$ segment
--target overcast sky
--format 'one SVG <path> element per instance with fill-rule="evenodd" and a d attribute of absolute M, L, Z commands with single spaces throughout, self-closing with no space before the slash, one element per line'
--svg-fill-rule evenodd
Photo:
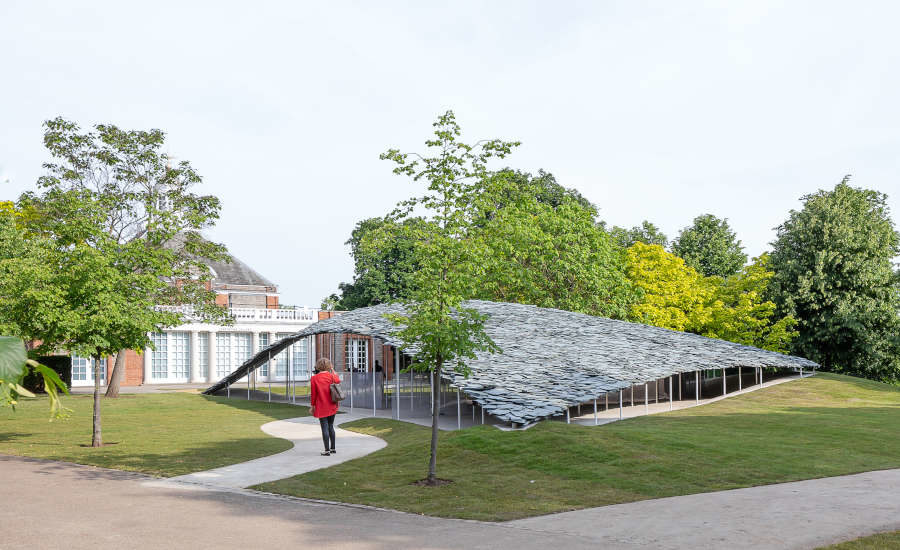
<path fill-rule="evenodd" d="M 847 173 L 857 185 L 888 193 L 895 222 L 900 208 L 900 9 L 897 2 L 503 2 L 78 2 L 0 1 L 0 17 L 0 199 L 10 199 L 33 186 L 47 157 L 41 142 L 41 121 L 60 115 L 82 124 L 112 123 L 128 129 L 164 129 L 170 154 L 192 163 L 205 180 L 200 190 L 223 199 L 222 219 L 209 235 L 280 286 L 283 303 L 315 306 L 341 282 L 352 279 L 352 263 L 344 243 L 358 220 L 382 214 L 418 189 L 377 158 L 388 147 L 419 151 L 437 114 L 453 108 L 468 140 L 496 137 L 523 141 L 507 165 L 534 172 L 542 167 L 598 205 L 606 222 L 630 227 L 648 218 L 672 237 L 700 213 L 727 218 L 752 256 L 767 249 L 777 227 L 805 194 L 832 187 Z"/>

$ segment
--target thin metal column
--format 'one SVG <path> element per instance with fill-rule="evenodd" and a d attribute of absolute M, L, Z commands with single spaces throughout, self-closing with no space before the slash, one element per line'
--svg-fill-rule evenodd
<path fill-rule="evenodd" d="M 597 425 L 598 423 L 598 419 L 597 400 L 595 399 L 593 400 L 594 410 L 594 424 Z"/>
<path fill-rule="evenodd" d="M 400 421 L 400 383 L 399 360 L 399 349 L 395 347 L 393 348 L 394 354 L 394 365 L 395 397 L 397 414 L 396 419 Z"/>
<path fill-rule="evenodd" d="M 669 380 L 669 397 L 670 411 L 673 410 L 673 377 L 674 376 L 670 375 Z"/>
<path fill-rule="evenodd" d="M 267 376 L 268 390 L 268 401 L 271 402 L 271 382 L 272 376 Z M 271 369 L 271 351 L 269 351 L 268 354 L 269 363 L 267 368 Z"/>
<path fill-rule="evenodd" d="M 800 378 L 804 377 L 803 376 L 803 369 L 801 365 L 800 367 Z"/>
<path fill-rule="evenodd" d="M 695 384 L 696 402 L 699 403 L 700 395 L 700 373 L 699 371 L 695 371 Z"/>
<path fill-rule="evenodd" d="M 377 374 L 375 371 L 374 366 L 371 367 L 372 373 L 372 383 L 373 405 L 373 417 L 377 416 L 376 415 L 377 402 L 376 395 L 376 382 Z M 372 344 L 372 353 L 374 356 L 374 348 L 375 350 L 374 342 L 374 338 L 371 340 Z"/>
<path fill-rule="evenodd" d="M 726 369 L 724 368 L 722 369 L 723 373 L 723 396 L 727 395 L 727 382 Z"/>
<path fill-rule="evenodd" d="M 738 391 L 742 391 L 742 367 L 738 366 L 738 382 L 739 382 L 738 386 Z"/>
<path fill-rule="evenodd" d="M 457 412 L 458 426 L 458 430 L 462 429 L 461 428 L 461 411 L 460 394 L 459 387 L 456 388 L 457 398 Z"/>
<path fill-rule="evenodd" d="M 566 412 L 566 421 L 568 425 L 570 422 L 570 415 L 569 408 L 567 405 Z"/>
<path fill-rule="evenodd" d="M 623 417 L 623 392 L 621 388 L 618 390 L 619 396 L 619 419 L 620 421 Z"/>
<path fill-rule="evenodd" d="M 648 383 L 645 383 L 644 387 L 645 393 L 645 415 L 649 415 L 649 398 Z"/>
<path fill-rule="evenodd" d="M 481 424 L 483 425 L 485 422 L 484 413 L 484 409 L 482 405 L 481 410 Z"/>
<path fill-rule="evenodd" d="M 604 412 L 608 411 L 608 391 L 604 393 L 605 397 L 605 403 Z"/>
<path fill-rule="evenodd" d="M 679 400 L 683 400 L 682 383 L 682 373 L 679 373 Z"/>

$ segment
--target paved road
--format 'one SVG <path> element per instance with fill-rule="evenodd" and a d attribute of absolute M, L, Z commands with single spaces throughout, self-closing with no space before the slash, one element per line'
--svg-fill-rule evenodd
<path fill-rule="evenodd" d="M 590 537 L 600 536 L 616 541 L 627 541 L 631 548 L 685 549 L 711 548 L 746 549 L 754 548 L 803 549 L 817 547 L 878 532 L 900 529 L 900 468 L 860 474 L 653 500 L 569 512 L 508 522 L 504 525 Z"/>
<path fill-rule="evenodd" d="M 242 549 L 273 548 L 287 550 L 300 547 L 361 550 L 388 549 L 512 549 L 517 550 L 558 548 L 575 549 L 596 548 L 596 542 L 583 537 L 541 533 L 495 524 L 440 519 L 367 508 L 330 505 L 263 495 L 243 490 L 208 490 L 184 484 L 152 480 L 144 476 L 77 465 L 0 455 L 0 486 L 16 497 L 15 505 L 0 506 L 0 525 L 5 526 L 0 542 L 0 550 L 37 549 L 105 549 L 126 550 L 150 548 L 183 549 Z"/>
<path fill-rule="evenodd" d="M 440 519 L 361 507 L 339 506 L 265 495 L 244 490 L 214 490 L 127 473 L 70 464 L 0 455 L 0 483 L 16 496 L 15 505 L 0 506 L 0 524 L 8 528 L 0 541 L 0 549 L 109 549 L 290 548 L 300 544 L 331 549 L 419 548 L 424 549 L 481 548 L 527 550 L 598 548 L 615 550 L 628 549 L 809 548 L 882 530 L 900 529 L 900 469 L 786 484 L 633 503 L 498 524 Z M 51 518 L 53 529 L 47 528 L 43 517 Z"/>

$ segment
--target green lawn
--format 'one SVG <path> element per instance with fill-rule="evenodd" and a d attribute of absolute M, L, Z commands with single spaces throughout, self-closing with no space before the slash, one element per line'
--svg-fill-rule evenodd
<path fill-rule="evenodd" d="M 163 476 L 174 476 L 236 463 L 287 450 L 293 445 L 285 440 L 269 436 L 260 430 L 261 425 L 270 421 L 307 415 L 308 408 L 280 404 L 202 396 L 188 393 L 130 394 L 102 401 L 103 442 L 116 444 L 91 449 L 92 396 L 63 397 L 64 405 L 75 410 L 69 420 L 48 422 L 48 406 L 45 398 L 23 400 L 16 410 L 0 409 L 0 453 L 54 459 Z"/>
<path fill-rule="evenodd" d="M 834 545 L 820 548 L 819 550 L 895 550 L 900 548 L 900 531 L 891 532 L 873 535 Z"/>
<path fill-rule="evenodd" d="M 341 426 L 384 438 L 389 446 L 371 455 L 329 468 L 256 487 L 261 490 L 299 496 L 365 504 L 439 516 L 491 520 L 503 520 L 616 503 L 900 467 L 900 388 L 844 376 L 822 375 L 772 387 L 700 407 L 591 427 L 545 421 L 526 431 L 504 432 L 485 425 L 441 434 L 437 474 L 454 482 L 435 489 L 410 484 L 426 474 L 429 428 L 383 419 L 363 419 Z"/>

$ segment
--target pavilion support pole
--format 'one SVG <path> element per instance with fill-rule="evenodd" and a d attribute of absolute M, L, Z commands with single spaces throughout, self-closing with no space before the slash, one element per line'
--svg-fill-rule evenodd
<path fill-rule="evenodd" d="M 481 424 L 483 425 L 485 422 L 484 409 L 482 405 L 481 410 Z"/>
<path fill-rule="evenodd" d="M 598 423 L 597 401 L 596 399 L 595 399 L 593 400 L 594 410 L 594 424 L 597 425 Z"/>
<path fill-rule="evenodd" d="M 377 402 L 376 401 L 376 382 L 377 374 L 372 366 L 372 383 L 373 405 L 373 417 L 377 416 L 376 415 Z M 372 340 L 372 344 L 373 356 L 374 354 L 374 340 Z"/>
<path fill-rule="evenodd" d="M 410 412 L 414 411 L 414 400 L 415 394 L 413 370 L 411 367 L 410 370 Z"/>
<path fill-rule="evenodd" d="M 618 390 L 619 396 L 619 419 L 620 421 L 623 417 L 623 392 L 621 388 Z"/>
<path fill-rule="evenodd" d="M 644 386 L 645 408 L 645 415 L 649 415 L 649 398 L 648 383 L 645 383 Z"/>
<path fill-rule="evenodd" d="M 700 395 L 700 375 L 699 371 L 695 371 L 695 384 L 696 402 L 699 403 Z"/>
<path fill-rule="evenodd" d="M 800 378 L 804 377 L 803 376 L 803 368 L 804 367 L 800 366 Z"/>
<path fill-rule="evenodd" d="M 658 404 L 659 400 L 659 379 L 657 379 L 654 384 L 655 386 L 655 404 Z"/>
<path fill-rule="evenodd" d="M 230 385 L 229 383 L 226 387 L 226 397 L 229 398 L 230 398 Z"/>
<path fill-rule="evenodd" d="M 570 415 L 569 406 L 567 406 L 566 411 L 566 421 L 568 425 L 570 422 Z"/>
<path fill-rule="evenodd" d="M 682 389 L 682 373 L 679 373 L 679 400 L 683 400 Z"/>
<path fill-rule="evenodd" d="M 670 408 L 669 406 L 670 411 L 673 410 L 673 376 L 670 375 L 669 380 L 669 402 Z"/>
<path fill-rule="evenodd" d="M 458 426 L 458 430 L 461 430 L 461 413 L 460 392 L 458 386 L 457 388 L 457 414 Z"/>
<path fill-rule="evenodd" d="M 742 391 L 742 367 L 738 366 L 738 391 Z"/>
<path fill-rule="evenodd" d="M 399 379 L 400 381 L 399 362 L 399 349 L 394 346 L 394 371 L 393 373 L 395 385 L 395 392 L 394 399 L 396 402 L 396 419 L 400 421 L 400 386 Z"/>
<path fill-rule="evenodd" d="M 605 397 L 605 401 L 604 412 L 608 411 L 608 391 L 604 393 Z"/>
<path fill-rule="evenodd" d="M 579 403 L 577 407 L 578 415 L 579 416 L 581 416 L 581 403 Z M 802 376 L 802 372 L 801 370 L 801 374 Z"/>
<path fill-rule="evenodd" d="M 353 392 L 353 388 L 354 370 L 355 366 L 351 360 L 349 367 L 348 372 L 350 379 L 350 413 L 353 414 L 354 397 Z"/>
<path fill-rule="evenodd" d="M 726 369 L 724 368 L 722 369 L 723 379 L 723 385 L 722 383 L 723 389 L 723 395 L 724 397 L 727 393 L 727 384 L 726 379 L 727 381 L 726 373 Z"/>
<path fill-rule="evenodd" d="M 267 375 L 268 393 L 268 401 L 271 402 L 271 383 L 272 375 L 268 376 Z M 271 352 L 268 352 L 268 357 L 269 361 L 267 364 L 267 369 L 271 368 Z"/>

